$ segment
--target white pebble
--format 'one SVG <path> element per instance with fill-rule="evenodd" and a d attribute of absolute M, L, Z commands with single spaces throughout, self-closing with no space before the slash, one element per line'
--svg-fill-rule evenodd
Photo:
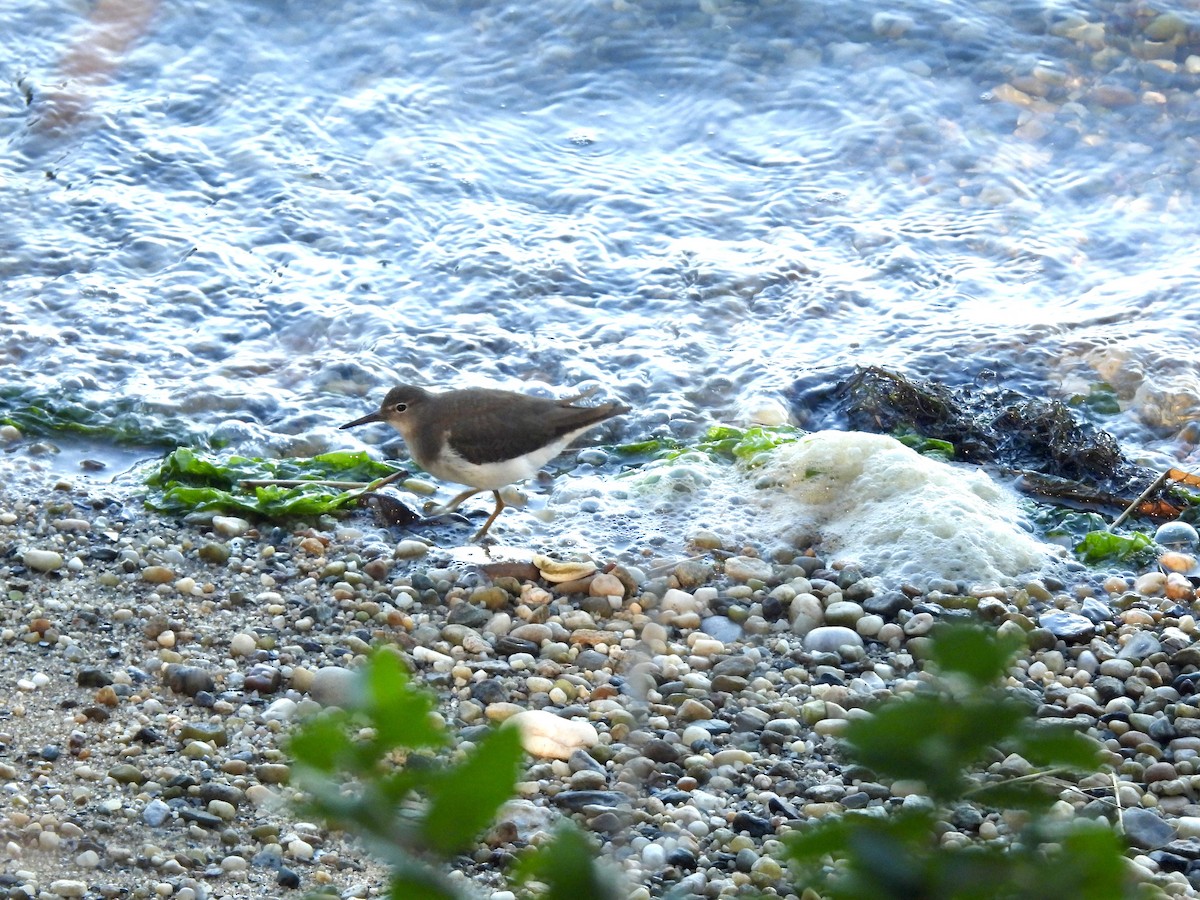
<path fill-rule="evenodd" d="M 254 635 L 246 633 L 238 633 L 231 639 L 230 648 L 231 655 L 235 657 L 243 656 L 247 656 L 255 652 L 257 648 L 257 642 Z"/>
<path fill-rule="evenodd" d="M 304 861 L 312 860 L 314 853 L 314 849 L 312 845 L 303 840 L 296 838 L 289 842 L 287 846 L 287 851 L 293 858 Z"/>
<path fill-rule="evenodd" d="M 39 549 L 29 549 L 23 555 L 24 565 L 33 570 L 41 572 L 49 572 L 54 571 L 62 567 L 64 563 L 64 557 L 58 552 Z"/>
<path fill-rule="evenodd" d="M 598 743 L 599 737 L 595 727 L 588 722 L 567 719 L 545 710 L 525 709 L 506 720 L 520 728 L 522 745 L 530 755 L 543 759 L 568 759 L 575 749 L 587 749 Z"/>
<path fill-rule="evenodd" d="M 61 879 L 52 882 L 50 886 L 50 891 L 62 897 L 79 897 L 83 896 L 87 889 L 86 883 L 80 881 L 65 879 Z"/>
<path fill-rule="evenodd" d="M 219 534 L 226 537 L 236 537 L 245 534 L 250 528 L 250 523 L 246 520 L 239 517 L 223 516 L 213 516 L 212 524 L 214 531 Z"/>
<path fill-rule="evenodd" d="M 402 540 L 397 544 L 393 553 L 394 559 L 414 559 L 425 555 L 429 549 L 428 545 L 420 541 L 414 540 Z"/>

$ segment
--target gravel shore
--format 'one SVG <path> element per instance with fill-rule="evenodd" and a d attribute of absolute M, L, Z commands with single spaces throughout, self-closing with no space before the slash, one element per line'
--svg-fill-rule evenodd
<path fill-rule="evenodd" d="M 1034 698 L 1038 716 L 1067 722 L 1105 743 L 1109 770 L 1063 788 L 1056 815 L 1122 817 L 1137 874 L 1173 896 L 1192 896 L 1200 884 L 1200 706 L 1193 695 L 1200 673 L 1195 591 L 1186 580 L 1154 572 L 1033 578 L 1017 585 L 948 582 L 883 589 L 852 566 L 829 567 L 807 546 L 721 547 L 713 535 L 693 534 L 695 556 L 682 559 L 536 561 L 482 572 L 411 536 L 398 540 L 365 516 L 276 527 L 229 517 L 158 518 L 110 489 L 64 484 L 0 496 L 0 647 L 0 897 L 281 897 L 318 889 L 354 898 L 383 894 L 387 874 L 343 836 L 296 818 L 282 738 L 304 713 L 345 697 L 353 671 L 374 644 L 396 645 L 421 683 L 436 691 L 447 726 L 468 740 L 491 722 L 542 709 L 557 747 L 531 757 L 516 800 L 458 871 L 485 896 L 506 897 L 502 868 L 522 846 L 567 814 L 592 831 L 627 878 L 630 898 L 657 897 L 676 885 L 688 896 L 790 895 L 778 839 L 806 821 L 847 810 L 902 805 L 920 786 L 881 783 L 838 757 L 835 743 L 849 721 L 880 699 L 917 688 L 930 629 L 941 618 L 972 614 L 1026 635 L 1030 648 L 1011 671 L 1010 684 Z M 964 809 L 948 824 L 945 840 L 1006 840 L 1011 822 L 1002 814 Z M 994 762 L 994 771 L 1023 775 L 1029 763 L 1012 757 Z"/>

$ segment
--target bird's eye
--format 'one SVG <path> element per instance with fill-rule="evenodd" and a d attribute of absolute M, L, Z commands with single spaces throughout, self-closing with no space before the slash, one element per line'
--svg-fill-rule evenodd
<path fill-rule="evenodd" d="M 407 404 L 403 402 L 395 404 L 394 408 L 395 412 L 400 413 L 404 413 L 407 409 Z"/>

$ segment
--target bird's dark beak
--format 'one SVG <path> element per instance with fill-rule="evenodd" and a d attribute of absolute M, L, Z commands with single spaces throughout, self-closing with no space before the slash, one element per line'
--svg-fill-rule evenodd
<path fill-rule="evenodd" d="M 383 421 L 383 414 L 378 410 L 360 418 L 340 426 L 339 431 L 366 424 Z"/>

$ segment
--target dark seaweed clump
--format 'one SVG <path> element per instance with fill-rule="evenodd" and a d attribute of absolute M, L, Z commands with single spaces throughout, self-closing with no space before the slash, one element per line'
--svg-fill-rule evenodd
<path fill-rule="evenodd" d="M 956 460 L 994 465 L 1092 484 L 1126 483 L 1144 477 L 1144 472 L 1124 458 L 1113 435 L 1077 420 L 1072 410 L 1063 402 L 1029 397 L 1001 387 L 970 385 L 954 387 L 907 377 L 878 367 L 861 367 L 825 396 L 837 412 L 853 430 L 901 435 L 914 434 L 954 444 Z"/>

